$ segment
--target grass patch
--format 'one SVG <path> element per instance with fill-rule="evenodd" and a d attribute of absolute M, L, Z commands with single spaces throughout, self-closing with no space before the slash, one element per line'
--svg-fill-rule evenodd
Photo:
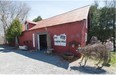
<path fill-rule="evenodd" d="M 115 66 L 114 65 L 116 66 L 116 52 L 111 52 L 111 63 L 110 61 L 111 65 Z"/>

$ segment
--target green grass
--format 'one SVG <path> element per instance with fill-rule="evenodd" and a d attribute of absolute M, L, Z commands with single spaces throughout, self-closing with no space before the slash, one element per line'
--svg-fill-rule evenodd
<path fill-rule="evenodd" d="M 116 52 L 111 52 L 111 63 L 110 61 L 111 65 L 116 66 Z"/>

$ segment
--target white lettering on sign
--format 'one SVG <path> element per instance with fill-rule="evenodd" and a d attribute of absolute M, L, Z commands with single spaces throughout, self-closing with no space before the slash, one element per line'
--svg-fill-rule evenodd
<path fill-rule="evenodd" d="M 54 35 L 54 45 L 59 46 L 66 46 L 66 35 L 65 34 L 61 34 L 59 35 Z"/>

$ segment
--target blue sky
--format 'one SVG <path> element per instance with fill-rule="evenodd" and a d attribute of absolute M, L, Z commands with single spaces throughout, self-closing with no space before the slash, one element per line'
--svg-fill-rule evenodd
<path fill-rule="evenodd" d="M 34 1 L 36 0 L 32 1 L 24 1 L 30 6 L 31 10 L 30 11 L 27 19 L 30 20 L 31 20 L 37 17 L 37 16 L 41 16 L 43 19 L 47 18 L 60 14 L 74 9 L 88 5 L 90 5 L 95 1 L 93 0 L 42 0 Z"/>

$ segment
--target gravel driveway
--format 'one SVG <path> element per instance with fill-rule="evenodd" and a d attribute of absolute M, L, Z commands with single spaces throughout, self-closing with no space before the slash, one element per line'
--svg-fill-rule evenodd
<path fill-rule="evenodd" d="M 19 50 L 13 49 L 10 47 L 4 46 L 6 47 L 0 46 L 0 74 L 85 74 L 83 73 L 90 74 L 106 74 L 113 73 L 115 72 L 110 72 L 104 69 L 98 70 L 93 67 L 87 66 L 85 68 L 79 67 L 78 60 L 74 62 L 70 63 L 64 60 L 59 56 L 55 55 L 57 54 L 50 55 L 46 54 L 42 51 L 38 51 L 32 52 Z"/>

